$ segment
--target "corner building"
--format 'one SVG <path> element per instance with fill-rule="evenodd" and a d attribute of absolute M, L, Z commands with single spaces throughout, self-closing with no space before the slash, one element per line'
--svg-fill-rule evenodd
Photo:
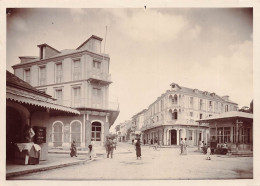
<path fill-rule="evenodd" d="M 14 74 L 37 89 L 55 98 L 57 104 L 76 109 L 81 112 L 79 116 L 57 115 L 50 118 L 47 129 L 47 133 L 49 140 L 49 146 L 59 147 L 68 146 L 74 139 L 79 147 L 87 147 L 93 137 L 97 144 L 102 145 L 105 140 L 105 136 L 109 134 L 109 129 L 116 119 L 119 113 L 119 109 L 118 102 L 109 102 L 109 85 L 112 83 L 109 71 L 110 56 L 101 52 L 101 46 L 102 38 L 93 35 L 75 49 L 66 49 L 60 51 L 44 43 L 39 45 L 39 57 L 25 56 L 19 57 L 21 62 L 13 66 Z"/>
<path fill-rule="evenodd" d="M 142 128 L 143 141 L 145 140 L 146 143 L 153 144 L 156 137 L 160 145 L 179 145 L 181 138 L 187 138 L 188 145 L 197 145 L 199 141 L 209 142 L 209 131 L 208 126 L 199 126 L 196 120 L 210 117 L 225 112 L 233 111 L 237 111 L 238 105 L 230 100 L 229 101 L 229 96 L 223 96 L 221 97 L 214 93 L 210 93 L 206 91 L 179 86 L 176 82 L 171 84 L 171 89 L 167 91 L 159 97 L 158 97 L 156 101 L 150 105 L 144 114 L 144 124 Z"/>

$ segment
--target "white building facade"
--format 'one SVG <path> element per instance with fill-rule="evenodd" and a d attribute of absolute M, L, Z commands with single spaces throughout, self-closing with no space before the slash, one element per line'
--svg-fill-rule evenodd
<path fill-rule="evenodd" d="M 39 49 L 39 57 L 32 57 L 24 56 L 20 57 L 21 63 L 13 66 L 14 74 L 39 90 L 44 92 L 52 96 L 57 100 L 56 104 L 74 108 L 80 111 L 80 116 L 69 117 L 67 116 L 56 116 L 52 118 L 51 126 L 49 130 L 50 146 L 69 146 L 73 139 L 80 147 L 85 147 L 90 143 L 91 139 L 95 140 L 97 144 L 103 144 L 105 140 L 105 136 L 108 135 L 110 126 L 113 124 L 119 113 L 118 107 L 118 103 L 113 103 L 109 102 L 109 86 L 112 82 L 109 72 L 109 68 L 110 58 L 107 54 L 101 53 L 101 46 L 102 38 L 93 35 L 76 49 L 67 49 L 59 51 L 46 44 L 38 45 Z"/>
<path fill-rule="evenodd" d="M 221 97 L 214 93 L 210 93 L 206 91 L 201 91 L 197 89 L 193 89 L 185 87 L 182 87 L 175 83 L 171 83 L 171 90 L 167 90 L 166 93 L 162 94 L 156 101 L 149 106 L 147 110 L 144 114 L 144 124 L 142 128 L 143 137 L 143 141 L 146 143 L 153 144 L 156 137 L 161 145 L 179 145 L 181 138 L 185 139 L 186 137 L 188 145 L 197 145 L 201 141 L 205 142 L 209 141 L 209 131 L 207 126 L 200 126 L 194 121 L 198 119 L 207 118 L 225 112 L 231 111 L 235 111 L 238 109 L 238 105 L 234 102 L 230 101 L 228 96 Z"/>

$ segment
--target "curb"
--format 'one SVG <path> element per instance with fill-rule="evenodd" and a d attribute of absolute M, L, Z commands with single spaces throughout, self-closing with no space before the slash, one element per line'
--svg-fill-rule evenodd
<path fill-rule="evenodd" d="M 23 175 L 36 172 L 51 170 L 53 169 L 65 167 L 74 165 L 78 165 L 94 161 L 94 159 L 91 160 L 87 159 L 85 160 L 80 160 L 76 162 L 67 163 L 63 164 L 54 165 L 43 167 L 36 168 L 34 169 L 26 170 L 15 172 L 7 173 L 6 175 L 6 179 L 12 177 Z"/>

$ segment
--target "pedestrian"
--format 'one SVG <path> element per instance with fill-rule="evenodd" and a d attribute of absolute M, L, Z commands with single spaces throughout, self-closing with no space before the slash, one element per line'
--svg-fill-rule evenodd
<path fill-rule="evenodd" d="M 113 140 L 113 148 L 116 150 L 117 141 L 115 137 Z"/>
<path fill-rule="evenodd" d="M 88 151 L 90 161 L 92 158 L 92 156 L 93 152 L 92 154 L 93 150 L 92 148 L 93 148 L 92 144 L 89 144 L 88 149 L 89 147 L 89 153 Z"/>
<path fill-rule="evenodd" d="M 132 146 L 134 143 L 134 139 L 132 139 Z"/>
<path fill-rule="evenodd" d="M 92 149 L 92 155 L 95 159 L 96 157 L 96 148 L 94 139 L 92 137 L 91 141 Z"/>
<path fill-rule="evenodd" d="M 187 138 L 185 138 L 183 144 L 183 155 L 187 155 Z"/>
<path fill-rule="evenodd" d="M 137 161 L 139 157 L 141 161 L 141 146 L 140 139 L 138 138 L 136 143 L 135 146 L 136 153 L 137 159 Z"/>
<path fill-rule="evenodd" d="M 204 142 L 205 141 L 200 141 L 200 143 L 199 148 L 201 152 L 203 152 Z"/>
<path fill-rule="evenodd" d="M 211 154 L 211 150 L 209 145 L 208 144 L 207 151 L 207 159 L 205 160 L 211 160 L 210 156 Z"/>
<path fill-rule="evenodd" d="M 107 149 L 107 158 L 109 158 L 109 154 L 112 159 L 113 155 L 113 145 L 112 147 L 113 144 L 112 139 L 109 137 L 106 143 Z"/>
<path fill-rule="evenodd" d="M 180 155 L 184 154 L 183 153 L 183 146 L 184 142 L 182 137 L 181 139 L 180 144 Z"/>
<path fill-rule="evenodd" d="M 154 143 L 155 141 L 155 148 L 153 149 L 157 150 L 158 146 L 158 140 L 156 136 Z"/>
<path fill-rule="evenodd" d="M 71 146 L 70 151 L 71 149 L 70 155 L 71 157 L 76 156 L 77 158 L 77 150 L 76 143 L 73 139 L 73 143 L 72 141 Z"/>

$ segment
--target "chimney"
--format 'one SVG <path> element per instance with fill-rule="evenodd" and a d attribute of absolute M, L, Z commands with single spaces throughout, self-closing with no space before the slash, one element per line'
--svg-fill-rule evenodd
<path fill-rule="evenodd" d="M 61 52 L 50 46 L 45 43 L 43 44 L 37 45 L 39 48 L 39 56 L 40 60 L 44 59 L 49 58 L 58 54 L 61 53 Z"/>
<path fill-rule="evenodd" d="M 229 101 L 229 96 L 227 95 L 223 96 L 222 95 L 222 99 L 226 100 L 224 101 Z"/>

